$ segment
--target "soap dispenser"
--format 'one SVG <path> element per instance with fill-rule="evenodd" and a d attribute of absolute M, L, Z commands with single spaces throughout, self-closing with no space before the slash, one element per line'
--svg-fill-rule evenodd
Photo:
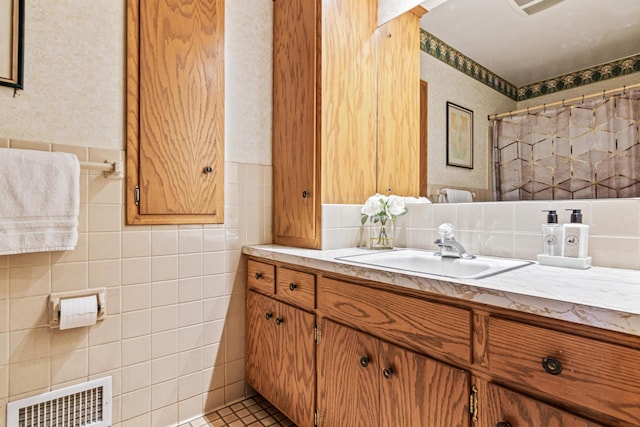
<path fill-rule="evenodd" d="M 566 209 L 571 211 L 570 223 L 563 225 L 562 238 L 562 256 L 576 258 L 584 258 L 588 256 L 589 225 L 582 224 L 582 215 L 580 209 Z"/>
<path fill-rule="evenodd" d="M 562 246 L 561 242 L 562 238 L 562 228 L 558 223 L 558 216 L 556 210 L 543 210 L 543 212 L 547 212 L 547 221 L 541 228 L 543 247 L 543 254 L 549 256 L 560 256 L 562 251 Z"/>

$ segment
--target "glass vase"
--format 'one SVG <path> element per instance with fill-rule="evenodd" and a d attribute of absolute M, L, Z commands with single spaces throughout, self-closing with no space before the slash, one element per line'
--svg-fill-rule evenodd
<path fill-rule="evenodd" d="M 395 226 L 394 221 L 391 217 L 385 216 L 373 216 L 368 220 L 370 221 L 369 228 L 369 249 L 393 249 L 393 245 Z"/>

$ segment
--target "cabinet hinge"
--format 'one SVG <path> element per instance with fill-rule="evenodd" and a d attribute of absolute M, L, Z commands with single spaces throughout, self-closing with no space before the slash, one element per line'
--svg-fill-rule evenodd
<path fill-rule="evenodd" d="M 314 338 L 315 342 L 317 345 L 320 344 L 321 340 L 321 332 L 320 327 L 318 323 L 316 323 L 314 329 Z"/>
<path fill-rule="evenodd" d="M 471 418 L 472 418 L 472 422 L 477 422 L 478 420 L 478 391 L 477 386 L 473 385 L 470 394 L 470 409 L 469 407 Z"/>
<path fill-rule="evenodd" d="M 140 189 L 138 185 L 136 185 L 134 189 L 134 204 L 137 206 L 139 206 L 140 202 Z"/>
<path fill-rule="evenodd" d="M 317 408 L 316 407 L 314 414 L 314 426 L 319 427 L 320 420 L 319 419 L 319 412 Z"/>

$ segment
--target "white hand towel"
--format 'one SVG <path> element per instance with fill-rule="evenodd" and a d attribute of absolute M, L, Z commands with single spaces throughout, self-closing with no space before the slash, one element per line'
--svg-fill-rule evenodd
<path fill-rule="evenodd" d="M 446 202 L 451 203 L 468 203 L 473 202 L 473 198 L 471 192 L 466 190 L 446 189 L 441 190 L 446 196 Z"/>
<path fill-rule="evenodd" d="M 34 252 L 73 250 L 77 242 L 78 234 L 79 194 L 79 177 L 80 169 L 78 160 L 75 155 L 64 153 L 0 148 L 0 255 Z"/>

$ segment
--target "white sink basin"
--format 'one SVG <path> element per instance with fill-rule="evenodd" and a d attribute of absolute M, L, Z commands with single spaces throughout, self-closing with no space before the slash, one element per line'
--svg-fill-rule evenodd
<path fill-rule="evenodd" d="M 479 256 L 474 259 L 465 259 L 435 256 L 434 252 L 412 249 L 401 249 L 392 251 L 376 252 L 340 257 L 335 259 L 353 263 L 414 272 L 418 273 L 458 278 L 476 279 L 486 277 L 532 264 L 530 261 L 516 260 Z"/>

